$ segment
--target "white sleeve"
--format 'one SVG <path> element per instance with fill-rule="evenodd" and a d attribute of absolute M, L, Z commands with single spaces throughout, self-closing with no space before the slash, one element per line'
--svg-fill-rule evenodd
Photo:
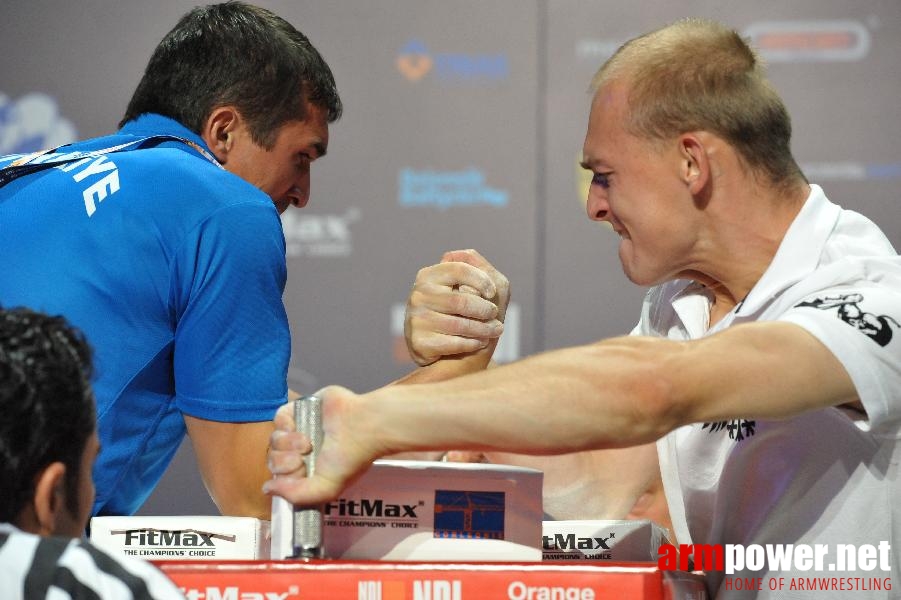
<path fill-rule="evenodd" d="M 803 299 L 777 319 L 799 325 L 816 337 L 837 357 L 851 378 L 868 416 L 870 430 L 874 433 L 897 438 L 901 437 L 901 294 L 870 283 L 864 283 L 824 290 Z"/>

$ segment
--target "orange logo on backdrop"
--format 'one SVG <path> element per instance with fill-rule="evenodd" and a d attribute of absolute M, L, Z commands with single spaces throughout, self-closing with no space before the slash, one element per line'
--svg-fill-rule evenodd
<path fill-rule="evenodd" d="M 769 62 L 838 61 L 844 62 L 861 60 L 868 55 L 871 44 L 871 33 L 865 25 L 855 20 L 812 20 L 808 21 L 774 21 L 753 23 L 746 28 L 743 33 L 760 52 L 763 58 Z"/>
<path fill-rule="evenodd" d="M 433 65 L 433 61 L 430 56 L 421 54 L 405 54 L 397 57 L 396 61 L 396 65 L 399 71 L 410 81 L 418 81 L 430 71 Z"/>
<path fill-rule="evenodd" d="M 759 35 L 758 44 L 764 48 L 774 50 L 811 50 L 852 48 L 857 42 L 857 37 L 850 32 L 776 32 Z"/>

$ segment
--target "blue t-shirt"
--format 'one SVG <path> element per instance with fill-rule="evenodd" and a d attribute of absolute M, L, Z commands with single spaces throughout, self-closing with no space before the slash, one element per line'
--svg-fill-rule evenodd
<path fill-rule="evenodd" d="M 62 164 L 12 180 L 0 192 L 0 306 L 24 306 L 47 313 L 62 315 L 84 332 L 94 351 L 98 427 L 102 449 L 93 472 L 97 493 L 93 514 L 133 514 L 157 484 L 185 434 L 184 414 L 211 421 L 248 422 L 269 420 L 286 398 L 290 349 L 289 328 L 282 299 L 286 278 L 285 243 L 278 214 L 269 196 L 205 156 L 202 139 L 170 118 L 145 114 L 113 135 L 66 146 L 58 153 L 107 148 L 148 136 L 167 135 L 188 139 L 202 150 L 176 140 L 152 140 L 139 149 L 132 148 Z M 0 157 L 0 169 L 11 161 Z"/>

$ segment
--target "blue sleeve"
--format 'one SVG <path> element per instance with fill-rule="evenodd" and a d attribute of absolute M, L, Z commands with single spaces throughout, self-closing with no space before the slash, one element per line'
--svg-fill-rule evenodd
<path fill-rule="evenodd" d="M 288 320 L 282 300 L 286 279 L 285 242 L 275 206 L 248 201 L 219 209 L 188 235 L 176 258 L 170 300 L 176 325 L 174 357 L 174 372 L 177 407 L 185 413 L 198 418 L 223 422 L 265 421 L 272 418 L 277 408 L 286 401 L 290 338 Z"/>

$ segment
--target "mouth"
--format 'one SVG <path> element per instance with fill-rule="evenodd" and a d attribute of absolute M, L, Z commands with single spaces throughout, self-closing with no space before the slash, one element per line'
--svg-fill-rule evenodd
<path fill-rule="evenodd" d="M 616 219 L 612 219 L 610 222 L 610 226 L 613 231 L 617 235 L 622 239 L 629 239 L 630 237 L 625 229 L 620 222 Z"/>
<path fill-rule="evenodd" d="M 611 230 L 618 236 L 623 239 L 628 237 L 626 231 L 619 223 L 609 222 L 608 225 Z"/>

